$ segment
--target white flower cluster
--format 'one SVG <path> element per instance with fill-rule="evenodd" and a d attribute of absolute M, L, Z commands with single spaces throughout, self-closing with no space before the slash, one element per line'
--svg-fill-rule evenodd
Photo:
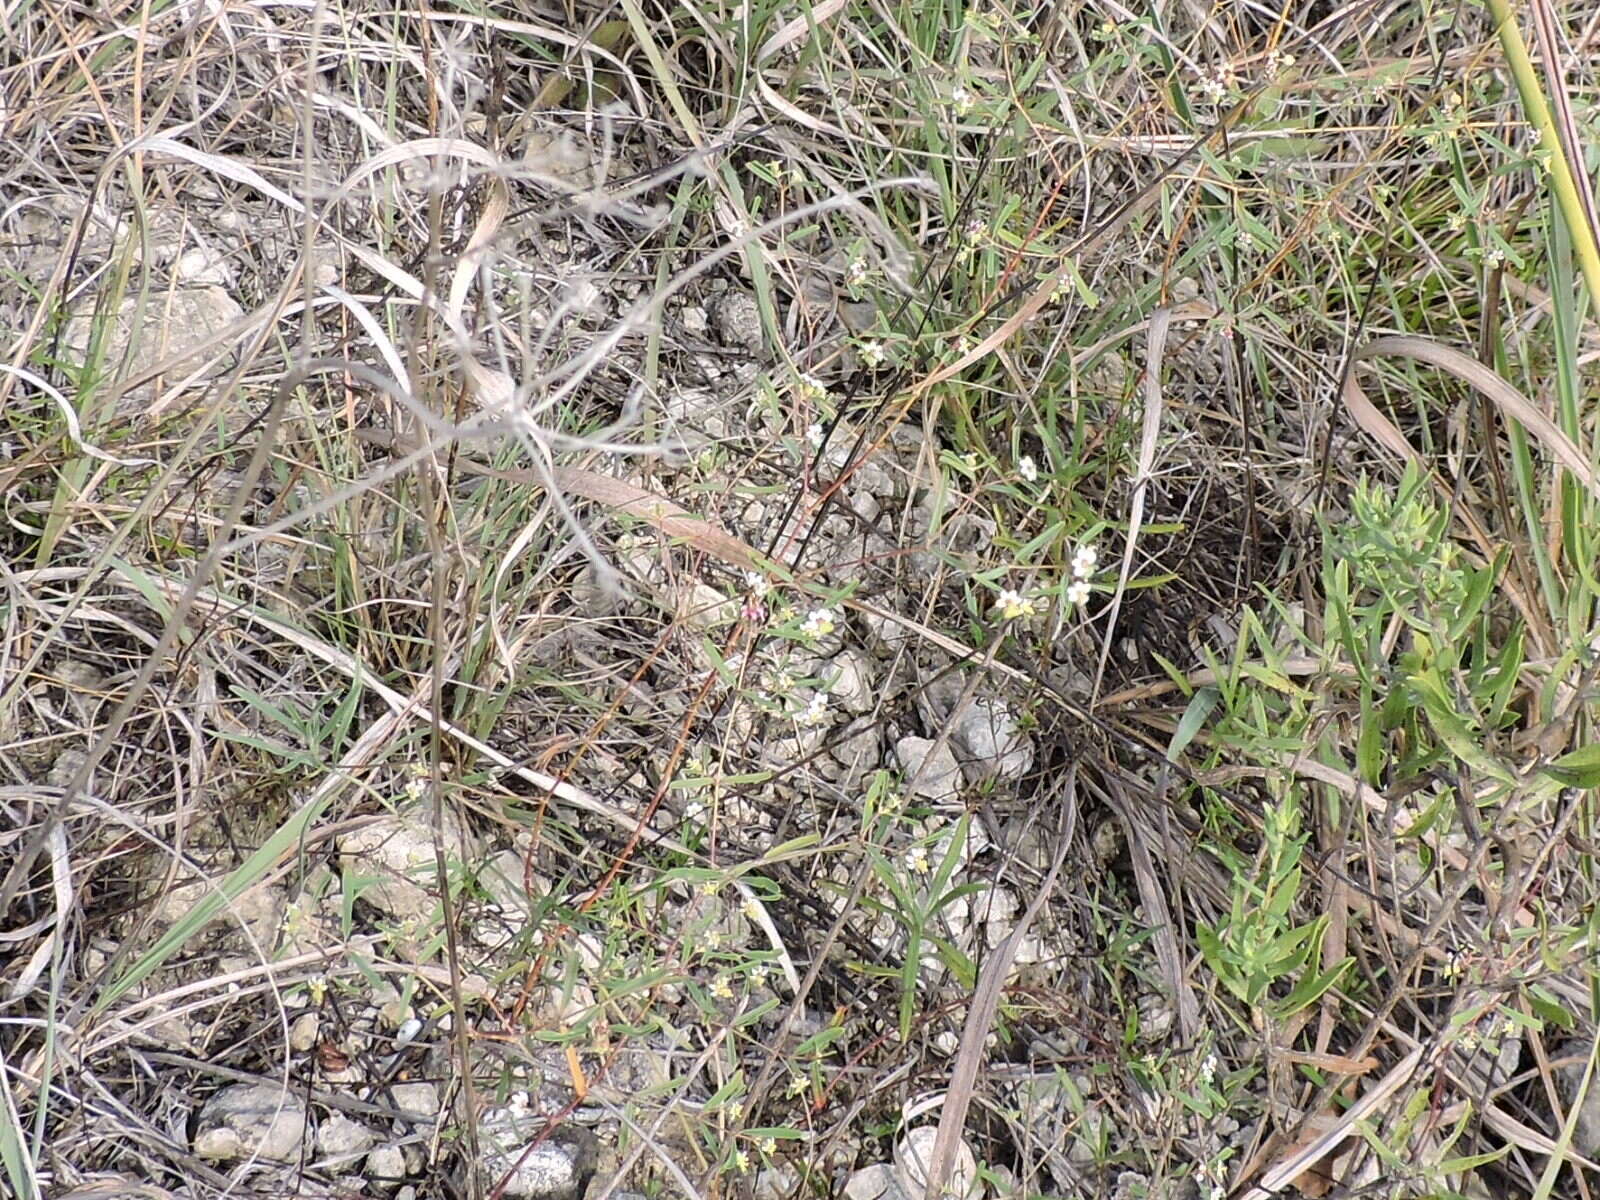
<path fill-rule="evenodd" d="M 810 612 L 802 623 L 800 629 L 803 636 L 813 639 L 824 637 L 835 629 L 838 617 L 833 608 L 821 607 Z"/>
<path fill-rule="evenodd" d="M 829 395 L 828 387 L 816 376 L 808 373 L 798 373 L 795 380 L 795 391 L 797 396 L 801 401 L 811 403 L 819 403 L 827 399 Z"/>
<path fill-rule="evenodd" d="M 1091 544 L 1083 544 L 1078 547 L 1073 556 L 1072 565 L 1073 582 L 1067 588 L 1066 597 L 1069 602 L 1075 605 L 1081 605 L 1087 602 L 1091 593 L 1090 581 L 1098 561 L 1098 552 Z"/>
<path fill-rule="evenodd" d="M 1092 544 L 1084 543 L 1075 550 L 1071 563 L 1072 581 L 1066 589 L 1065 598 L 1069 604 L 1081 606 L 1087 602 L 1092 593 L 1091 579 L 1098 562 L 1098 553 Z M 1032 616 L 1038 609 L 1037 601 L 1018 590 L 1008 588 L 1001 590 L 995 600 L 994 609 L 1002 620 L 1011 620 Z"/>
<path fill-rule="evenodd" d="M 995 606 L 1002 619 L 1010 620 L 1032 615 L 1035 610 L 1035 602 L 1014 589 L 1003 589 L 999 594 Z"/>
<path fill-rule="evenodd" d="M 822 724 L 828 717 L 828 705 L 826 693 L 819 692 L 814 694 L 797 715 L 797 720 L 801 725 L 810 727 Z"/>
<path fill-rule="evenodd" d="M 1196 80 L 1195 89 L 1199 96 L 1206 102 L 1214 105 L 1219 104 L 1236 90 L 1237 78 L 1230 64 L 1222 64 L 1199 74 Z"/>

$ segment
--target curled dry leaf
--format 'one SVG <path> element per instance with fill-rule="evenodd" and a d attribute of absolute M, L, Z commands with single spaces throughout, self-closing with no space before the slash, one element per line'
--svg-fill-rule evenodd
<path fill-rule="evenodd" d="M 620 479 L 595 471 L 574 467 L 552 467 L 547 476 L 530 469 L 500 469 L 464 457 L 458 460 L 458 470 L 542 490 L 552 484 L 564 493 L 594 502 L 612 511 L 629 515 L 727 564 L 747 569 L 756 565 L 760 557 L 753 548 L 707 519 L 696 517 L 668 499 Z M 397 455 L 421 453 L 419 447 L 408 439 L 383 430 L 361 430 L 362 440 L 387 447 Z"/>
<path fill-rule="evenodd" d="M 1463 353 L 1420 336 L 1386 336 L 1367 342 L 1354 355 L 1355 362 L 1386 356 L 1405 356 L 1436 366 L 1468 384 L 1496 406 L 1504 419 L 1517 421 L 1590 491 L 1600 495 L 1594 472 L 1580 448 L 1546 416 L 1541 409 L 1490 368 Z M 1372 405 L 1351 373 L 1345 384 L 1343 399 L 1359 426 L 1393 454 L 1409 461 L 1419 457 L 1398 429 Z"/>

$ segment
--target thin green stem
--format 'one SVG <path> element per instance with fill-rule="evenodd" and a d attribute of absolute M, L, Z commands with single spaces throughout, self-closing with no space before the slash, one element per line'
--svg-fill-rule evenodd
<path fill-rule="evenodd" d="M 1486 0 L 1528 119 L 1538 138 L 1539 145 L 1549 152 L 1550 180 L 1561 212 L 1572 234 L 1574 250 L 1591 302 L 1600 303 L 1600 250 L 1583 208 L 1573 172 L 1558 134 L 1537 75 L 1508 0 Z"/>

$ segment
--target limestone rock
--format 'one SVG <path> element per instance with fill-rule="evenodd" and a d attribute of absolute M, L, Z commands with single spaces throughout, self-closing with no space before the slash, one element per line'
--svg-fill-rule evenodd
<path fill-rule="evenodd" d="M 194 1142 L 194 1152 L 201 1158 L 223 1161 L 255 1156 L 280 1161 L 290 1161 L 298 1155 L 307 1120 L 307 1112 L 299 1096 L 276 1083 L 235 1084 L 223 1089 L 210 1098 L 201 1110 Z"/>

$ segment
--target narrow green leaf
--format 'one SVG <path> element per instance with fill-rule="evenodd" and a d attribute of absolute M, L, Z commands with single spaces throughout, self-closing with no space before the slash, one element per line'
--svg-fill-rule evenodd
<path fill-rule="evenodd" d="M 1422 699 L 1424 714 L 1430 727 L 1452 754 L 1481 774 L 1508 785 L 1515 785 L 1516 777 L 1482 748 L 1478 734 L 1456 710 L 1435 668 L 1411 676 L 1410 680 Z"/>
<path fill-rule="evenodd" d="M 1497 1149 L 1478 1154 L 1450 1158 L 1440 1161 L 1435 1169 L 1440 1175 L 1453 1175 L 1463 1173 L 1500 1160 L 1508 1154 L 1512 1148 L 1509 1143 Z"/>
<path fill-rule="evenodd" d="M 1354 962 L 1354 958 L 1346 958 L 1328 970 L 1301 980 L 1274 1008 L 1277 1019 L 1283 1020 L 1320 999 L 1329 990 L 1334 987 Z"/>
<path fill-rule="evenodd" d="M 1174 733 L 1166 753 L 1167 760 L 1175 763 L 1205 723 L 1221 697 L 1216 687 L 1202 687 L 1192 696 Z"/>
<path fill-rule="evenodd" d="M 1544 773 L 1567 786 L 1587 789 L 1600 787 L 1600 743 L 1581 747 L 1564 755 L 1541 768 Z"/>
<path fill-rule="evenodd" d="M 802 1042 L 793 1052 L 792 1058 L 804 1058 L 820 1053 L 844 1036 L 845 1030 L 842 1026 L 830 1025 Z"/>
<path fill-rule="evenodd" d="M 190 939 L 246 891 L 260 881 L 285 857 L 294 852 L 326 804 L 326 799 L 319 798 L 308 802 L 285 822 L 261 847 L 214 889 L 206 893 L 163 935 L 122 974 L 103 989 L 91 1010 L 93 1017 L 103 1014 L 112 1003 L 155 971 Z"/>
<path fill-rule="evenodd" d="M 4 1168 L 4 1177 L 9 1186 L 7 1194 L 22 1200 L 35 1200 L 40 1195 L 27 1146 L 27 1139 L 14 1103 L 13 1087 L 0 1087 L 0 1163 Z M 4 1046 L 0 1043 L 0 1077 L 14 1078 L 3 1057 Z"/>

